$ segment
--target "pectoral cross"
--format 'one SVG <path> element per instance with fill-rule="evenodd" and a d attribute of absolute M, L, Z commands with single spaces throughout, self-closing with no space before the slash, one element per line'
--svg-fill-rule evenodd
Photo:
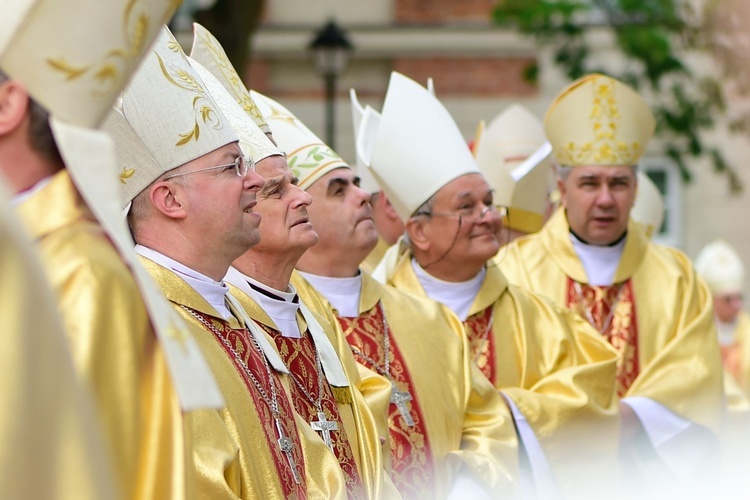
<path fill-rule="evenodd" d="M 297 465 L 292 454 L 294 446 L 292 440 L 286 436 L 279 420 L 275 419 L 277 429 L 279 434 L 279 438 L 277 441 L 280 450 L 285 454 L 293 475 L 293 478 L 296 484 L 301 484 L 301 477 L 297 469 Z"/>
<path fill-rule="evenodd" d="M 410 410 L 406 403 L 413 400 L 411 394 L 407 391 L 399 391 L 394 382 L 392 385 L 392 390 L 390 398 L 390 402 L 396 405 L 407 426 L 412 427 L 416 425 L 411 415 Z"/>
<path fill-rule="evenodd" d="M 323 439 L 326 445 L 333 451 L 333 446 L 331 438 L 331 432 L 339 430 L 338 429 L 337 423 L 333 421 L 328 421 L 324 412 L 319 410 L 317 413 L 319 421 L 312 421 L 310 424 L 312 429 L 321 433 Z"/>

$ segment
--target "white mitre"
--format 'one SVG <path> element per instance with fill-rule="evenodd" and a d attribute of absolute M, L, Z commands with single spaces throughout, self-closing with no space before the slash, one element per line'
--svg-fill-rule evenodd
<path fill-rule="evenodd" d="M 260 129 L 265 133 L 270 133 L 270 128 L 239 75 L 227 56 L 224 49 L 214 35 L 198 23 L 194 23 L 194 37 L 190 57 L 199 63 L 215 76 Z"/>
<path fill-rule="evenodd" d="M 350 168 L 348 164 L 334 151 L 327 145 L 290 111 L 282 105 L 270 98 L 252 90 L 251 95 L 257 104 L 270 127 L 274 138 L 279 148 L 286 153 L 287 161 L 290 168 L 299 181 L 299 187 L 305 190 L 327 173 L 338 168 Z"/>
<path fill-rule="evenodd" d="M 718 239 L 705 246 L 700 252 L 695 260 L 696 271 L 703 277 L 714 295 L 723 295 L 737 293 L 742 293 L 744 286 L 745 270 L 741 258 L 737 253 L 726 241 Z"/>
<path fill-rule="evenodd" d="M 542 228 L 547 205 L 551 170 L 551 146 L 547 143 L 542 122 L 525 108 L 515 103 L 493 119 L 487 127 L 478 127 L 482 132 L 476 137 L 474 149 L 477 164 L 494 191 L 494 201 L 496 205 L 507 207 L 509 212 L 503 225 L 525 233 L 534 233 Z"/>
<path fill-rule="evenodd" d="M 120 103 L 107 118 L 104 128 L 115 138 L 122 185 L 126 204 L 163 174 L 226 145 L 238 141 L 238 137 L 197 73 L 190 65 L 180 46 L 166 27 L 157 40 L 152 50 L 124 92 Z"/>
<path fill-rule="evenodd" d="M 467 174 L 480 172 L 472 155 L 460 131 L 449 113 L 430 91 L 402 74 L 392 72 L 379 124 L 375 133 L 373 123 L 377 118 L 376 112 L 365 113 L 358 137 L 358 148 L 362 147 L 363 159 L 401 218 L 405 221 L 425 202 L 440 189 L 453 180 Z M 374 137 L 370 151 L 365 147 L 364 140 L 369 136 Z"/>
<path fill-rule="evenodd" d="M 664 217 L 664 203 L 660 192 L 649 176 L 639 170 L 637 177 L 637 191 L 634 203 L 630 213 L 631 218 L 642 225 L 648 237 L 651 238 L 660 231 Z"/>
<path fill-rule="evenodd" d="M 232 128 L 239 138 L 239 144 L 244 155 L 250 158 L 256 163 L 271 156 L 281 155 L 281 153 L 250 116 L 233 97 L 216 77 L 198 62 L 188 56 L 188 61 L 201 78 L 209 92 L 216 102 Z"/>
<path fill-rule="evenodd" d="M 360 179 L 360 188 L 370 193 L 375 193 L 381 191 L 381 188 L 362 159 L 362 152 L 357 145 L 357 138 L 359 134 L 360 126 L 364 117 L 365 109 L 360 103 L 355 90 L 351 87 L 350 92 L 350 97 L 352 112 L 353 135 L 354 139 L 357 164 L 356 169 L 357 174 Z"/>

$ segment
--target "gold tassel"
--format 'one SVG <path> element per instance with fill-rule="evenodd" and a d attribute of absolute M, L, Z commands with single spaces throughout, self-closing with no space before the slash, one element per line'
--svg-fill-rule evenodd
<path fill-rule="evenodd" d="M 348 387 L 337 387 L 331 386 L 332 393 L 337 403 L 351 405 L 353 401 L 350 388 Z"/>

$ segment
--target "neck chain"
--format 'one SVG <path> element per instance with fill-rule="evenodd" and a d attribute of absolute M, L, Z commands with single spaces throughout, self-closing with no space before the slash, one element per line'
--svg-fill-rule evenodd
<path fill-rule="evenodd" d="M 583 294 L 581 284 L 574 280 L 574 287 L 583 307 L 587 321 L 603 335 L 606 333 L 610 325 L 619 302 L 622 290 L 624 288 L 625 282 L 619 283 L 616 295 L 608 314 L 603 323 L 601 328 L 597 328 L 592 312 L 593 304 L 591 308 L 587 307 L 584 295 Z"/>
<path fill-rule="evenodd" d="M 277 443 L 280 449 L 286 456 L 291 469 L 294 481 L 298 485 L 302 483 L 302 479 L 297 469 L 297 466 L 292 455 L 293 443 L 289 437 L 285 435 L 283 428 L 280 421 L 281 417 L 278 405 L 278 396 L 269 363 L 257 340 L 252 333 L 248 331 L 252 344 L 260 355 L 266 372 L 271 393 L 270 398 L 262 385 L 249 368 L 247 364 L 236 350 L 213 324 L 191 309 L 181 304 L 182 308 L 212 332 L 230 351 L 245 373 L 252 382 L 263 400 L 269 406 L 275 421 L 277 432 L 280 434 Z"/>

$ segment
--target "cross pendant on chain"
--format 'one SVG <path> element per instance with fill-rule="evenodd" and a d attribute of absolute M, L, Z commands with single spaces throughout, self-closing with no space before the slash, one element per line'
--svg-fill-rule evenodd
<path fill-rule="evenodd" d="M 392 390 L 390 398 L 390 402 L 396 405 L 401 415 L 408 427 L 412 427 L 416 424 L 413 419 L 409 408 L 406 403 L 413 400 L 411 394 L 407 391 L 399 391 L 394 383 L 392 383 Z"/>
<path fill-rule="evenodd" d="M 279 438 L 277 441 L 280 450 L 284 453 L 292 471 L 293 477 L 296 484 L 301 484 L 301 477 L 297 469 L 297 465 L 292 454 L 293 448 L 293 443 L 291 439 L 285 435 L 284 431 L 279 420 L 275 419 L 276 426 L 279 434 Z"/>
<path fill-rule="evenodd" d="M 333 451 L 333 445 L 331 437 L 331 432 L 339 430 L 336 421 L 328 421 L 324 412 L 318 410 L 317 415 L 319 420 L 310 422 L 311 428 L 316 431 L 321 433 L 321 435 L 326 445 Z"/>

